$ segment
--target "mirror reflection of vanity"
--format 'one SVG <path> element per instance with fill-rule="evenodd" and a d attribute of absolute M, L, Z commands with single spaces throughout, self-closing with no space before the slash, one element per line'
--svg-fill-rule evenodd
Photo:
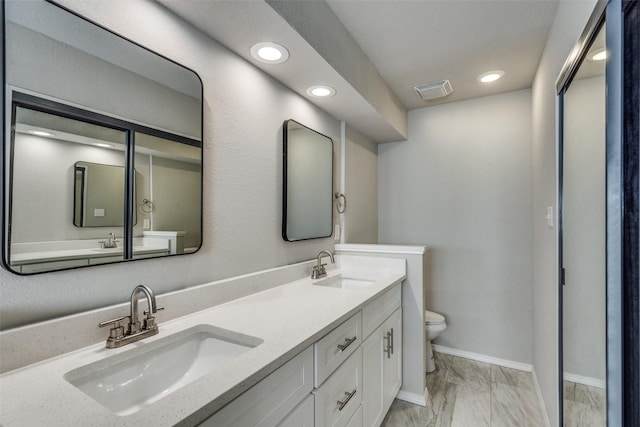
<path fill-rule="evenodd" d="M 202 213 L 202 83 L 195 73 L 46 1 L 34 0 L 26 2 L 5 2 L 5 96 L 6 110 L 3 153 L 3 265 L 15 273 L 26 274 L 153 257 L 196 252 L 201 245 Z"/>
<path fill-rule="evenodd" d="M 283 219 L 282 236 L 285 241 L 294 241 L 332 236 L 333 219 L 333 142 L 330 138 L 293 120 L 287 120 L 284 124 L 284 162 Z"/>

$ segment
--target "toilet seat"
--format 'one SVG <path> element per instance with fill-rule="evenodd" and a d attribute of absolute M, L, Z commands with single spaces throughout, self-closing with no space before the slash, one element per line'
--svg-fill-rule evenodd
<path fill-rule="evenodd" d="M 445 321 L 445 317 L 437 313 L 432 312 L 425 310 L 424 314 L 425 316 L 425 324 L 428 325 L 436 325 L 443 324 Z"/>

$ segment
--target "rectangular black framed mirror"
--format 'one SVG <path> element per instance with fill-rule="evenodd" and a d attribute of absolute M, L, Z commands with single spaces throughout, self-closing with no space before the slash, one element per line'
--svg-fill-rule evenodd
<path fill-rule="evenodd" d="M 5 268 L 17 274 L 30 274 L 145 258 L 192 253 L 198 250 L 202 241 L 202 145 L 203 94 L 202 81 L 193 71 L 118 35 L 50 1 L 33 0 L 26 2 L 2 1 L 5 69 L 3 81 L 3 96 L 5 103 L 2 156 L 3 231 L 2 262 Z"/>
<path fill-rule="evenodd" d="M 333 227 L 333 141 L 328 137 L 293 120 L 286 120 L 283 126 L 283 154 L 284 158 L 283 189 L 283 215 L 282 236 L 285 241 L 295 241 L 331 237 Z"/>

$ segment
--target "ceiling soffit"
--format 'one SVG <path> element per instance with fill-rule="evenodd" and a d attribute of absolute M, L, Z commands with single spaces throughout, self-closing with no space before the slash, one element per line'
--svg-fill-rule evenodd
<path fill-rule="evenodd" d="M 405 109 L 339 20 L 324 1 L 266 1 L 262 0 L 226 1 L 192 0 L 188 2 L 167 0 L 159 0 L 161 4 L 197 28 L 341 121 L 345 122 L 375 142 L 380 143 L 407 140 L 407 114 Z M 251 45 L 261 41 L 273 41 L 286 46 L 290 53 L 290 59 L 284 64 L 265 64 L 254 59 L 250 53 Z M 307 88 L 315 84 L 328 84 L 336 89 L 336 95 L 325 99 L 312 98 L 306 92 Z"/>

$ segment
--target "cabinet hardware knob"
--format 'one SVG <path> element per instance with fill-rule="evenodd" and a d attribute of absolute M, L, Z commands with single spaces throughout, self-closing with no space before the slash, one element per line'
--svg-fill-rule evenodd
<path fill-rule="evenodd" d="M 348 403 L 351 399 L 356 393 L 356 389 L 354 389 L 351 393 L 347 392 L 345 392 L 346 399 L 345 397 L 345 399 L 341 401 L 337 401 L 338 406 L 339 404 L 338 410 L 340 411 L 344 410 L 343 409 Z"/>
<path fill-rule="evenodd" d="M 342 352 L 347 348 L 354 342 L 356 341 L 357 337 L 358 336 L 356 336 L 349 338 L 345 338 L 345 342 L 342 344 L 338 344 L 337 346 L 340 351 L 341 352 Z"/>

